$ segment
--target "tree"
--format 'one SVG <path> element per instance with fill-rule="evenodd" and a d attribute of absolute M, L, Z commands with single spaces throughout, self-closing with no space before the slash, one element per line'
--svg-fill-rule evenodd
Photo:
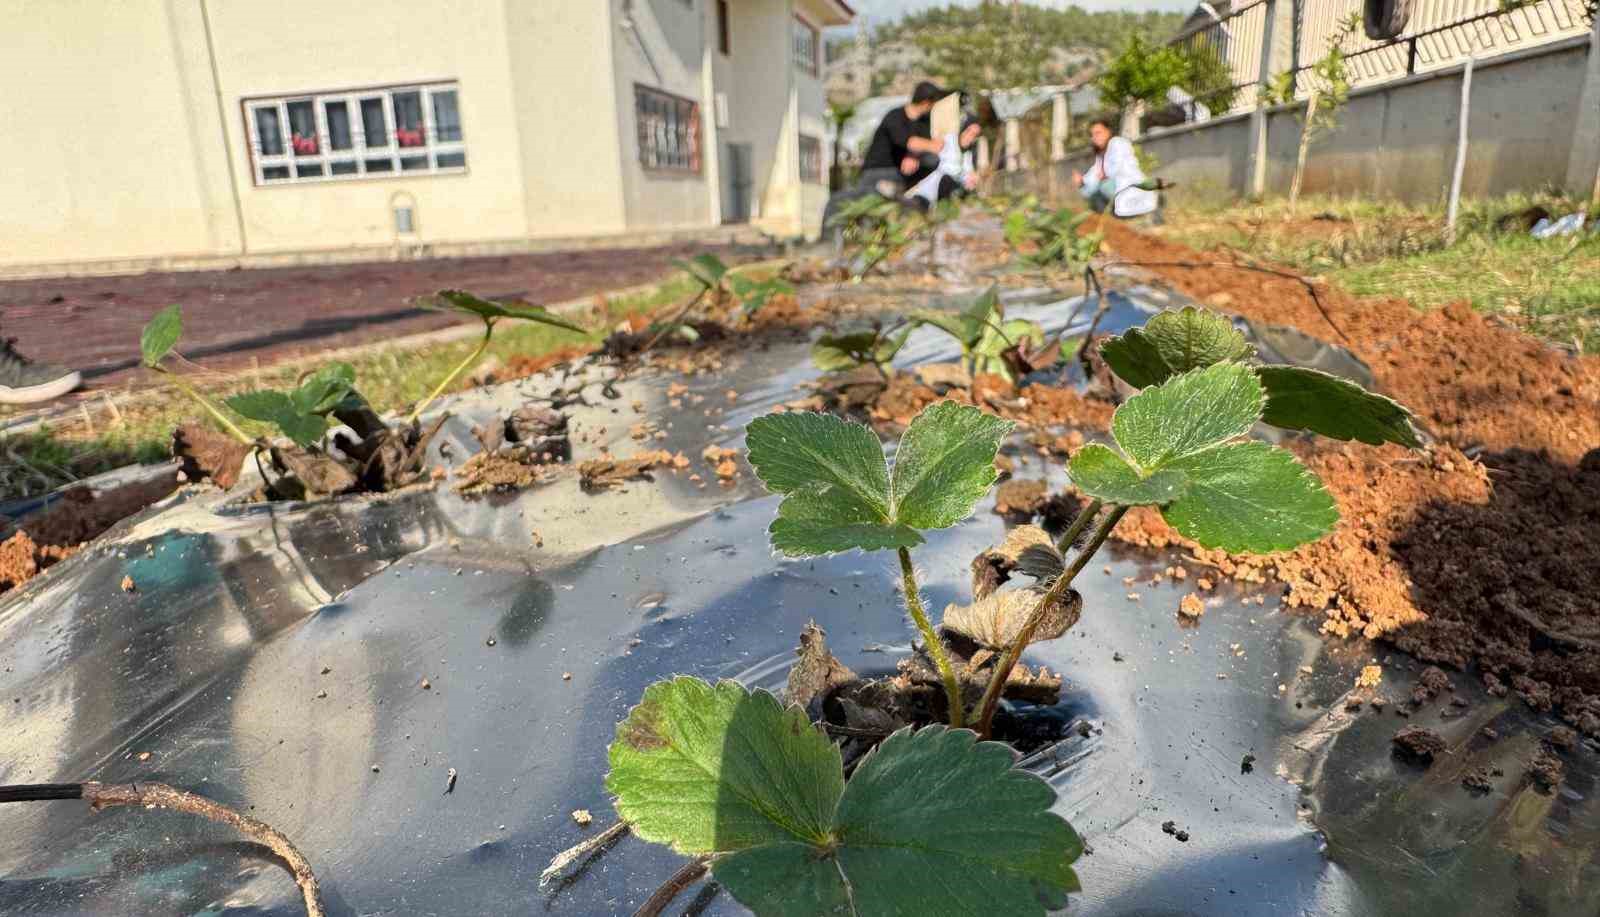
<path fill-rule="evenodd" d="M 1151 106 L 1167 105 L 1169 91 L 1176 87 L 1184 90 L 1214 111 L 1224 112 L 1231 108 L 1238 91 L 1233 81 L 1231 67 L 1211 44 L 1202 40 L 1191 40 L 1180 44 L 1155 46 L 1136 34 L 1129 37 L 1121 52 L 1107 65 L 1097 81 L 1103 102 L 1121 109 L 1139 101 Z"/>
<path fill-rule="evenodd" d="M 973 89 L 1000 89 L 1036 85 L 1045 81 L 1045 65 L 1049 57 L 1049 49 L 1042 35 L 1025 27 L 1022 16 L 987 4 L 975 11 L 979 14 L 977 22 L 964 27 L 944 27 L 919 30 L 912 39 L 924 55 L 924 69 L 932 78 L 949 86 Z"/>

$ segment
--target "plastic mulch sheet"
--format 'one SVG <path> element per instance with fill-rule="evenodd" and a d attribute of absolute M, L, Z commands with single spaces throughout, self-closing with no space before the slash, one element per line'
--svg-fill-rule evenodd
<path fill-rule="evenodd" d="M 694 455 L 705 488 L 670 470 L 609 493 L 583 494 L 572 475 L 511 495 L 464 499 L 445 487 L 315 504 L 242 505 L 219 493 L 181 492 L 0 601 L 0 783 L 156 780 L 211 795 L 283 830 L 317 867 L 333 915 L 629 914 L 681 861 L 667 850 L 625 838 L 568 881 L 541 890 L 538 875 L 551 856 L 614 820 L 602 783 L 613 727 L 651 682 L 678 672 L 781 689 L 802 627 L 815 619 L 841 661 L 862 673 L 888 671 L 910 647 L 887 556 L 856 553 L 813 562 L 775 559 L 764 534 L 776 507 L 747 470 L 726 488 L 697 459 L 705 444 L 740 447 L 743 427 L 814 376 L 803 339 L 732 355 L 723 375 L 682 379 L 705 402 L 672 408 L 665 376 L 639 376 L 573 414 L 575 429 L 606 431 L 619 455 L 635 449 L 627 428 L 648 416 L 669 435 L 648 445 Z M 1058 808 L 1091 844 L 1070 912 L 1089 915 L 1595 914 L 1593 772 L 1572 773 L 1559 793 L 1467 794 L 1452 761 L 1425 772 L 1391 757 L 1388 738 L 1406 719 L 1344 709 L 1344 694 L 1381 646 L 1323 643 L 1312 620 L 1277 610 L 1273 587 L 1218 585 L 1199 624 L 1182 627 L 1175 612 L 1191 583 L 1148 583 L 1176 557 L 1111 549 L 1080 579 L 1085 617 L 1065 638 L 1033 647 L 1027 658 L 1067 677 L 1059 716 L 1069 737 L 1023 762 L 1058 788 Z M 0 912 L 7 914 L 301 914 L 298 891 L 265 850 L 212 823 L 164 811 L 90 811 L 80 802 L 0 806 Z M 915 552 L 931 609 L 968 600 L 969 559 L 1004 533 L 991 504 Z M 1517 702 L 1488 697 L 1458 674 L 1467 714 L 1441 721 L 1437 706 L 1417 715 L 1452 741 L 1492 723 L 1503 737 L 1487 754 L 1514 768 L 1547 726 Z M 455 398 L 444 438 L 456 463 L 472 451 L 470 426 L 540 390 L 537 378 Z M 1358 377 L 1364 368 L 1333 346 L 1257 327 L 1263 351 Z M 1115 293 L 1100 330 L 1115 332 L 1178 300 L 1144 288 Z M 937 335 L 919 332 L 898 358 L 901 364 L 954 358 Z M 1014 307 L 1059 328 L 1073 301 Z M 1384 686 L 1402 691 L 1417 666 L 1394 653 Z M 701 901 L 707 914 L 743 912 L 725 893 Z M 1016 475 L 1063 480 L 1031 455 Z M 596 824 L 580 828 L 570 813 L 591 810 Z"/>

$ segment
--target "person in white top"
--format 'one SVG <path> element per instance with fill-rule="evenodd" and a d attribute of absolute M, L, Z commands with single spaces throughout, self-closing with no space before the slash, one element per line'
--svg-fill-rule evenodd
<path fill-rule="evenodd" d="M 1103 121 L 1091 122 L 1089 132 L 1096 160 L 1087 173 L 1073 171 L 1072 179 L 1095 212 L 1103 212 L 1109 207 L 1115 217 L 1128 218 L 1146 214 L 1155 210 L 1158 203 L 1157 192 L 1136 187 L 1146 182 L 1131 142 L 1114 134 L 1108 124 Z"/>

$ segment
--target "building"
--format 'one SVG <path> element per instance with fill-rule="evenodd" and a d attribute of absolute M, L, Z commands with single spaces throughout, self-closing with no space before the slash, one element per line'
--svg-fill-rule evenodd
<path fill-rule="evenodd" d="M 15 129 L 0 164 L 0 274 L 80 273 L 519 251 L 573 238 L 636 238 L 745 222 L 778 236 L 816 235 L 826 198 L 827 118 L 821 79 L 822 28 L 848 23 L 854 13 L 844 0 L 375 0 L 339 6 L 302 0 L 122 0 L 0 0 L 0 16 L 11 34 L 0 118 Z"/>

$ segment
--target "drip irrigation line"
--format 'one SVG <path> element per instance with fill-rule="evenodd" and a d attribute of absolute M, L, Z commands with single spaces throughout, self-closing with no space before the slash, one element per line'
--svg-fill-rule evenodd
<path fill-rule="evenodd" d="M 1353 342 L 1333 320 L 1321 301 L 1314 283 L 1307 277 L 1291 272 L 1233 261 L 1195 262 L 1174 260 L 1170 261 L 1114 261 L 1103 264 L 1103 269 L 1118 266 L 1154 267 L 1213 268 L 1228 268 L 1252 271 L 1296 281 L 1304 286 L 1318 312 L 1344 343 L 1347 347 L 1354 348 Z"/>
<path fill-rule="evenodd" d="M 64 784 L 0 785 L 0 803 L 76 799 L 86 800 L 94 811 L 123 806 L 144 810 L 164 808 L 195 815 L 232 827 L 246 837 L 268 848 L 289 871 L 301 892 L 308 917 L 325 917 L 320 886 L 310 864 L 287 837 L 267 824 L 203 796 L 159 783 L 106 784 L 94 782 Z"/>
<path fill-rule="evenodd" d="M 675 898 L 707 872 L 709 867 L 709 856 L 702 855 L 690 860 L 665 881 L 635 913 L 633 917 L 659 917 Z"/>

